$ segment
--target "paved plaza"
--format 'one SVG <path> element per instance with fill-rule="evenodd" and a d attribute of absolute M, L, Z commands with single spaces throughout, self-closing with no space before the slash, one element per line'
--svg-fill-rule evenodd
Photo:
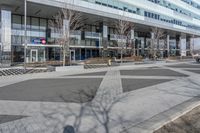
<path fill-rule="evenodd" d="M 115 67 L 94 69 L 90 70 L 74 70 L 66 72 L 56 72 L 20 75 L 14 76 L 0 77 L 0 133 L 63 133 L 68 130 L 73 130 L 77 133 L 145 133 L 152 132 L 167 122 L 200 104 L 200 65 L 193 62 L 187 62 L 183 63 L 161 63 L 134 65 L 126 65 Z"/>
<path fill-rule="evenodd" d="M 102 80 L 101 78 L 97 79 L 98 78 L 89 79 L 83 78 L 85 79 L 75 79 L 77 80 L 71 79 L 66 79 L 62 78 L 64 79 L 34 79 L 28 80 L 13 84 L 5 86 L 0 88 L 0 100 L 4 100 L 23 101 L 33 101 L 54 102 L 79 102 L 77 103 L 84 102 L 89 102 L 87 101 L 88 99 L 86 98 L 82 98 L 85 96 L 81 94 L 81 91 L 89 92 L 93 91 L 96 92 Z"/>

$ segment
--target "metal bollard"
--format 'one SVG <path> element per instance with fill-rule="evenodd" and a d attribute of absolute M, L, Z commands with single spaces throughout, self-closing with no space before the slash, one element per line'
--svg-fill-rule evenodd
<path fill-rule="evenodd" d="M 108 62 L 108 66 L 111 66 L 111 59 L 109 59 Z"/>

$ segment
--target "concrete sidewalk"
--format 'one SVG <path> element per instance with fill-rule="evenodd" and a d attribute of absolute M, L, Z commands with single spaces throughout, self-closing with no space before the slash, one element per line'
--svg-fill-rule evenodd
<path fill-rule="evenodd" d="M 79 79 L 84 78 L 92 79 L 94 78 L 103 78 L 96 95 L 92 102 L 89 102 L 81 104 L 77 103 L 61 102 L 28 101 L 6 100 L 0 100 L 0 115 L 7 115 L 22 116 L 21 119 L 0 124 L 0 132 L 5 133 L 9 132 L 32 133 L 54 132 L 58 133 L 62 133 L 65 126 L 70 125 L 74 127 L 76 132 L 83 133 L 119 133 L 123 132 L 138 133 L 150 133 L 170 120 L 172 120 L 177 117 L 196 106 L 200 103 L 198 96 L 200 95 L 200 75 L 186 70 L 183 68 L 176 68 L 168 66 L 165 62 L 158 64 L 149 64 L 133 66 L 123 66 L 111 68 L 107 68 L 88 70 L 64 72 L 56 72 L 40 74 L 26 75 L 8 77 L 0 79 L 0 92 L 3 85 L 6 89 L 7 85 L 13 84 L 32 79 L 49 79 L 56 78 L 57 80 L 62 79 L 72 79 L 78 83 Z M 155 70 L 155 75 L 152 75 L 152 73 L 139 71 L 137 73 L 131 72 L 121 76 L 119 71 L 146 70 L 144 69 Z M 126 83 L 128 86 L 119 81 L 129 79 Z M 172 70 L 177 73 L 169 74 L 167 70 Z M 171 65 L 178 65 L 181 63 L 171 63 Z M 139 87 L 134 85 L 136 83 L 141 84 Z M 156 82 L 161 80 L 167 80 L 164 82 Z M 129 87 L 129 91 L 125 91 L 126 87 Z M 151 86 L 144 87 L 148 83 Z M 186 69 L 193 69 L 192 66 Z M 154 81 L 150 84 L 147 82 Z M 194 65 L 188 62 L 189 65 Z M 107 93 L 101 93 L 103 92 L 109 92 Z"/>

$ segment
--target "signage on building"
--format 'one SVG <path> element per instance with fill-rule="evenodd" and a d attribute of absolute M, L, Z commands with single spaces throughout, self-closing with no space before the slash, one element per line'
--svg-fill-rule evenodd
<path fill-rule="evenodd" d="M 46 39 L 44 38 L 35 38 L 32 40 L 32 44 L 46 44 Z"/>
<path fill-rule="evenodd" d="M 46 40 L 45 39 L 41 39 L 41 44 L 46 44 Z"/>

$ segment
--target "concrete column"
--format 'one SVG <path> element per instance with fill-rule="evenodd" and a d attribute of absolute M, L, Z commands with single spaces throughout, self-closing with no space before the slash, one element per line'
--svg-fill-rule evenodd
<path fill-rule="evenodd" d="M 87 49 L 85 47 L 84 51 L 85 49 L 85 59 L 87 59 Z"/>
<path fill-rule="evenodd" d="M 190 55 L 188 56 L 192 55 L 191 46 L 191 37 L 190 36 L 186 36 L 186 46 L 187 56 Z"/>
<path fill-rule="evenodd" d="M 144 57 L 146 58 L 147 56 L 147 52 L 146 54 L 147 50 L 146 52 L 145 50 L 147 47 L 147 36 L 144 37 Z"/>
<path fill-rule="evenodd" d="M 1 31 L 2 47 L 2 63 L 6 65 L 11 65 L 11 11 L 10 11 L 6 9 L 1 9 Z"/>
<path fill-rule="evenodd" d="M 103 25 L 102 29 L 103 27 L 103 37 L 104 39 L 108 39 L 108 26 L 104 24 Z"/>
<path fill-rule="evenodd" d="M 102 39 L 103 43 L 102 41 L 103 49 L 107 49 L 108 45 L 107 46 L 108 42 L 107 44 L 108 40 L 108 26 L 104 24 L 102 26 L 103 31 L 102 32 Z"/>
<path fill-rule="evenodd" d="M 155 33 L 151 32 L 151 45 L 150 54 L 153 54 L 155 50 L 155 43 L 154 40 L 155 42 L 154 38 L 154 34 Z M 153 56 L 155 55 L 150 55 Z"/>
<path fill-rule="evenodd" d="M 135 32 L 133 28 L 131 31 L 131 38 L 132 48 L 133 52 L 132 50 L 133 54 L 133 56 L 137 55 L 134 53 L 136 53 L 135 48 Z"/>
<path fill-rule="evenodd" d="M 81 47 L 79 50 L 80 56 L 79 54 L 80 61 L 81 59 Z"/>
<path fill-rule="evenodd" d="M 107 49 L 108 45 L 107 41 L 108 43 L 108 26 L 104 23 L 99 24 L 101 25 L 102 41 L 102 48 L 103 46 L 102 53 L 102 58 L 104 56 L 106 51 L 105 50 Z"/>
<path fill-rule="evenodd" d="M 170 55 L 170 35 L 167 35 L 167 57 L 171 56 Z"/>
<path fill-rule="evenodd" d="M 196 54 L 194 52 L 194 34 L 190 39 L 190 54 L 192 55 Z"/>
<path fill-rule="evenodd" d="M 144 55 L 145 43 L 145 38 L 143 37 L 141 37 L 141 55 Z"/>
<path fill-rule="evenodd" d="M 179 56 L 180 56 L 180 50 L 179 52 L 181 41 L 181 37 L 182 36 L 178 35 L 176 37 L 176 54 L 174 55 Z"/>
<path fill-rule="evenodd" d="M 92 53 L 92 49 L 90 49 L 90 58 L 93 58 Z"/>
<path fill-rule="evenodd" d="M 78 44 L 80 47 L 81 43 L 81 33 L 78 37 Z"/>
<path fill-rule="evenodd" d="M 186 38 L 186 34 L 182 34 L 180 38 L 180 52 L 181 56 L 187 56 L 186 47 L 186 42 L 187 44 Z"/>

